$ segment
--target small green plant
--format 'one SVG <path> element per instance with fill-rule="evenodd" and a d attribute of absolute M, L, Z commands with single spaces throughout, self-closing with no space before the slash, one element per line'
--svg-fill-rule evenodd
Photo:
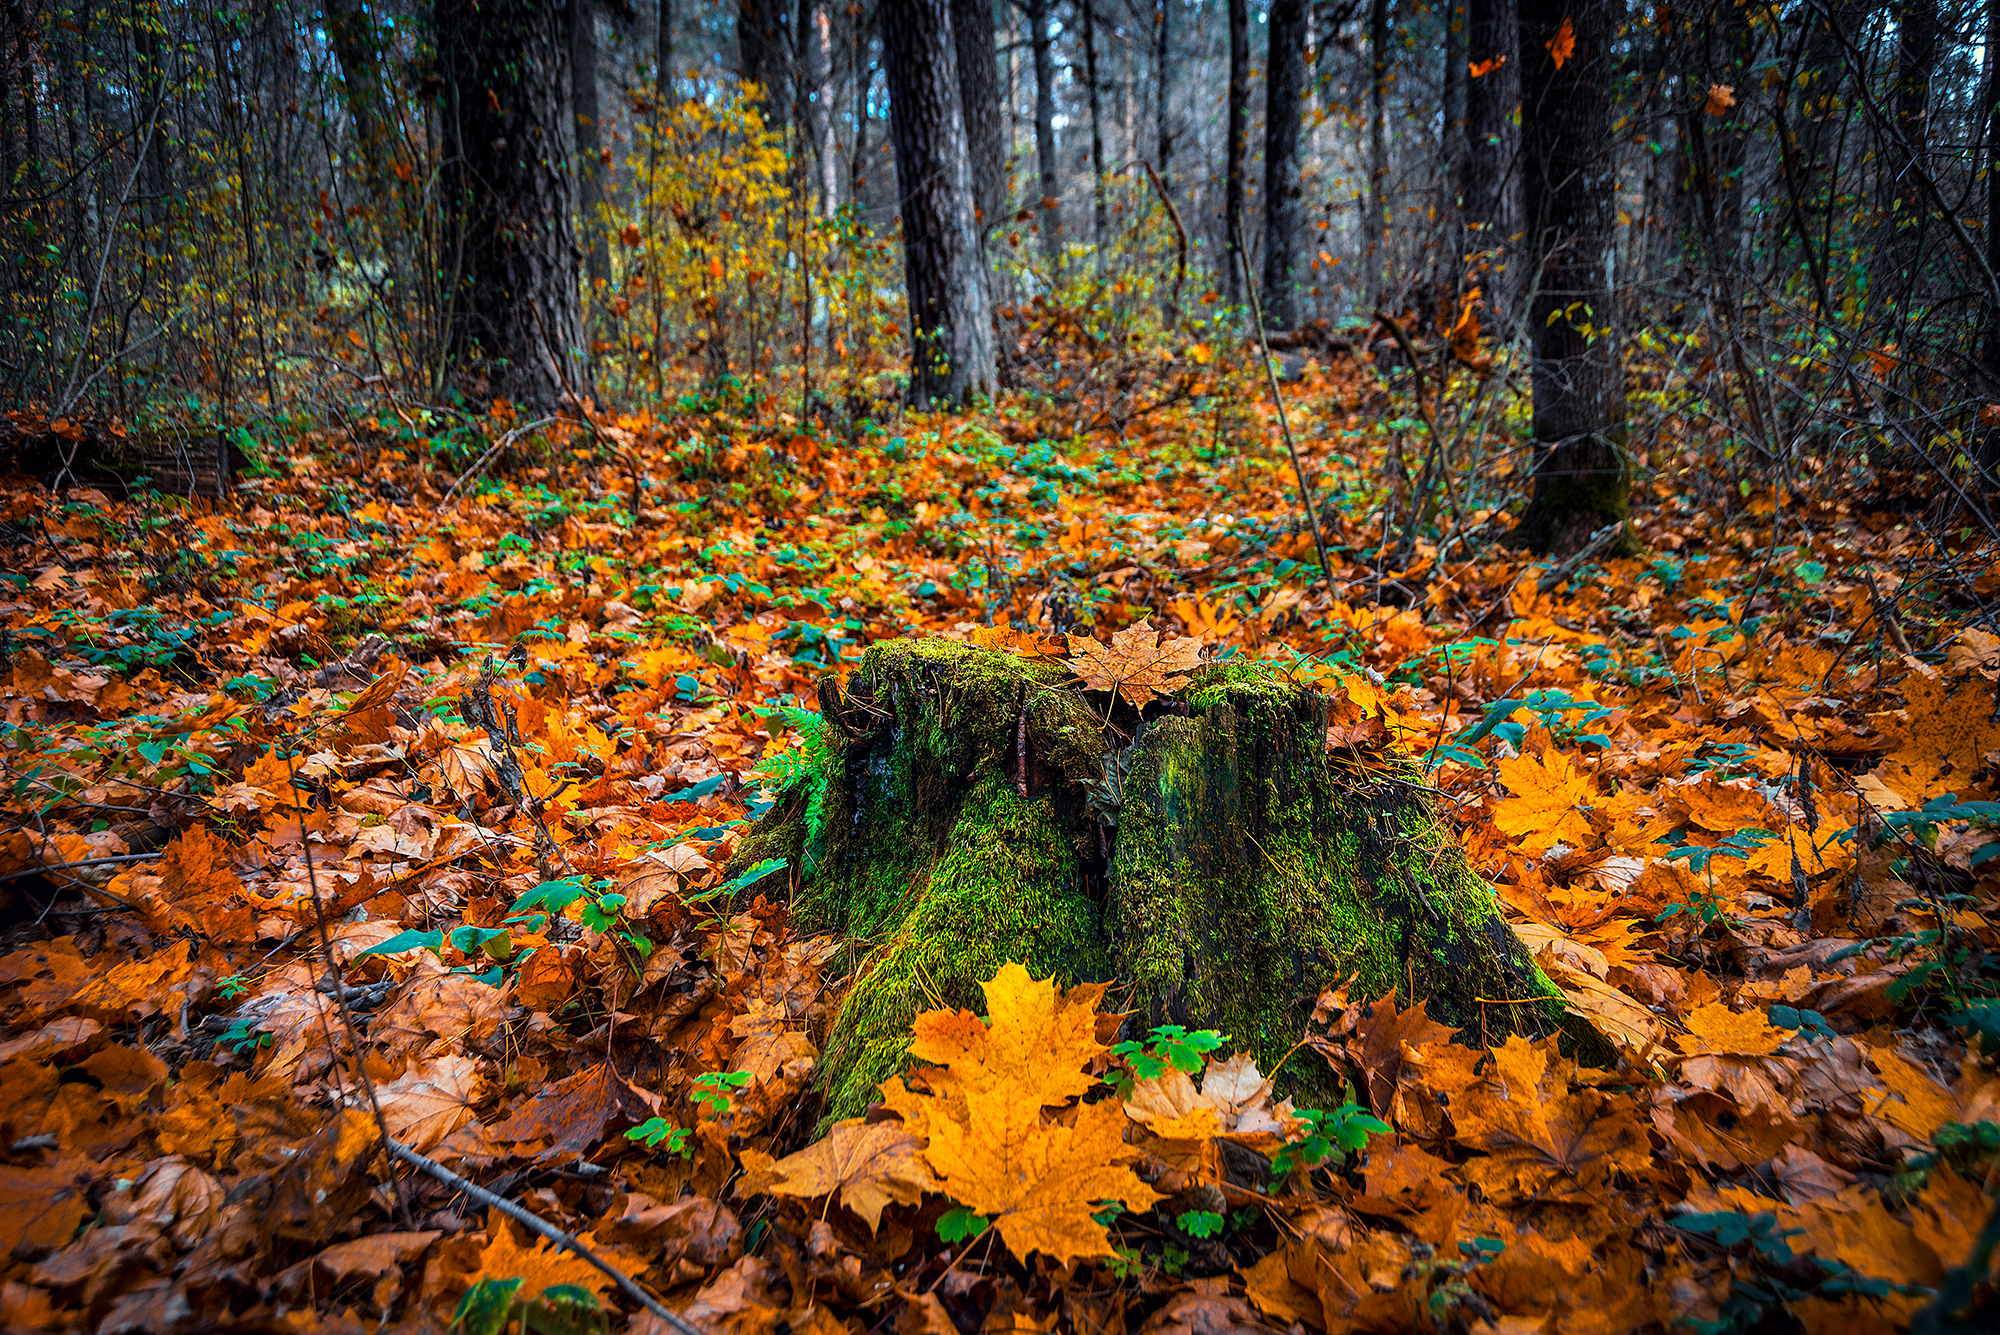
<path fill-rule="evenodd" d="M 964 1206 L 955 1206 L 939 1218 L 935 1227 L 937 1235 L 943 1242 L 956 1243 L 978 1237 L 986 1231 L 992 1221 L 989 1217 L 977 1213 Z"/>
<path fill-rule="evenodd" d="M 664 1118 L 656 1116 L 624 1132 L 626 1140 L 643 1143 L 650 1148 L 658 1149 L 664 1144 L 666 1153 L 685 1158 L 691 1157 L 691 1131 L 678 1127 Z"/>
<path fill-rule="evenodd" d="M 218 982 L 218 995 L 222 1000 L 232 1001 L 247 994 L 251 987 L 251 980 L 242 974 L 230 974 Z"/>
<path fill-rule="evenodd" d="M 608 1318 L 593 1292 L 576 1285 L 552 1285 L 531 1300 L 523 1301 L 518 1294 L 525 1280 L 518 1277 L 503 1279 L 484 1278 L 473 1285 L 462 1298 L 451 1322 L 452 1328 L 467 1335 L 501 1335 L 516 1327 L 525 1335 L 594 1335 L 608 1330 Z"/>
<path fill-rule="evenodd" d="M 271 1032 L 254 1029 L 254 1020 L 246 1017 L 235 1018 L 218 1038 L 217 1046 L 228 1050 L 238 1056 L 250 1056 L 262 1047 L 275 1041 L 275 1036 Z"/>
<path fill-rule="evenodd" d="M 689 1095 L 689 1101 L 703 1110 L 703 1115 L 718 1117 L 730 1111 L 734 1092 L 747 1087 L 754 1077 L 748 1071 L 709 1072 L 697 1078 Z"/>
<path fill-rule="evenodd" d="M 1224 1215 L 1208 1211 L 1189 1211 L 1176 1216 L 1175 1225 L 1190 1236 L 1205 1239 L 1217 1236 L 1223 1231 L 1226 1221 Z"/>
<path fill-rule="evenodd" d="M 1330 1112 L 1314 1109 L 1298 1109 L 1293 1116 L 1304 1124 L 1300 1136 L 1281 1148 L 1272 1160 L 1273 1177 L 1281 1181 L 1300 1169 L 1312 1169 L 1327 1161 L 1337 1149 L 1352 1152 L 1364 1149 L 1370 1136 L 1391 1133 L 1392 1127 L 1354 1103 L 1348 1103 Z"/>
<path fill-rule="evenodd" d="M 1164 1025 L 1153 1028 L 1149 1041 L 1126 1040 L 1112 1046 L 1111 1053 L 1125 1062 L 1125 1071 L 1103 1079 L 1118 1088 L 1122 1097 L 1129 1096 L 1133 1079 L 1157 1079 L 1170 1068 L 1191 1074 L 1201 1069 L 1208 1053 L 1216 1051 L 1227 1041 L 1225 1036 L 1214 1030 L 1189 1031 L 1180 1025 Z"/>

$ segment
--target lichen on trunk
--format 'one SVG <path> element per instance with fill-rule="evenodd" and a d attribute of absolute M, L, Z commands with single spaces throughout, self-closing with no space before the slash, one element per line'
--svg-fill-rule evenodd
<path fill-rule="evenodd" d="M 1428 1000 L 1437 1019 L 1489 1038 L 1558 1028 L 1564 1003 L 1502 918 L 1493 891 L 1471 871 L 1412 762 L 1387 753 L 1327 748 L 1325 697 L 1265 666 L 1204 668 L 1185 690 L 1140 712 L 1084 694 L 1060 666 L 944 640 L 910 640 L 872 647 L 843 692 L 830 678 L 820 688 L 827 743 L 820 773 L 796 781 L 738 850 L 738 864 L 780 855 L 792 860 L 792 912 L 803 928 L 841 933 L 854 946 L 850 985 L 826 1044 L 821 1075 L 831 1116 L 854 1116 L 903 1061 L 910 1020 L 923 1008 L 978 1005 L 978 985 L 1010 958 L 1068 981 L 1118 981 L 1137 1029 L 1168 1022 L 1220 1030 L 1269 1067 L 1299 1039 L 1321 990 L 1347 979 L 1353 995 Z M 1300 1095 L 1335 1098 L 1308 1063 L 1289 1068 Z"/>

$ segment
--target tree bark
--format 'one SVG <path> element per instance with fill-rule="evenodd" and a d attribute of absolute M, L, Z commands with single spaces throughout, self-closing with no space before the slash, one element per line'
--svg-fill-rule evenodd
<path fill-rule="evenodd" d="M 1467 66 L 1486 66 L 1485 72 L 1474 79 L 1468 67 L 1466 89 L 1466 153 L 1461 165 L 1459 192 L 1467 252 L 1490 252 L 1503 248 L 1519 228 L 1514 198 L 1519 177 L 1514 168 L 1519 136 L 1512 119 L 1519 102 L 1521 59 L 1518 51 L 1513 0 L 1467 0 Z M 1482 288 L 1495 322 L 1504 321 L 1512 309 L 1510 274 L 1489 267 Z"/>
<path fill-rule="evenodd" d="M 588 0 L 570 0 L 564 9 L 569 31 L 572 106 L 577 158 L 581 233 L 584 240 L 585 276 L 592 289 L 610 279 L 609 250 L 603 216 L 601 113 L 598 82 L 598 48 L 595 11 Z"/>
<path fill-rule="evenodd" d="M 1170 165 L 1173 147 L 1173 138 L 1170 114 L 1172 81 L 1171 50 L 1171 22 L 1174 0 L 1157 0 L 1154 60 L 1156 81 L 1156 150 L 1158 174 L 1163 182 L 1171 183 Z"/>
<path fill-rule="evenodd" d="M 1272 0 L 1268 25 L 1262 297 L 1266 321 L 1273 329 L 1294 330 L 1300 322 L 1298 251 L 1304 224 L 1305 207 L 1301 175 L 1301 134 L 1306 71 L 1307 0 Z"/>
<path fill-rule="evenodd" d="M 1412 763 L 1384 753 L 1328 748 L 1326 698 L 1263 667 L 1207 667 L 1173 700 L 1135 711 L 1084 697 L 1062 668 L 947 640 L 886 642 L 870 650 L 844 692 L 830 676 L 820 686 L 825 749 L 746 838 L 734 865 L 787 858 L 793 916 L 803 925 L 869 943 L 842 1004 L 820 1068 L 830 1119 L 857 1115 L 904 1060 L 910 1020 L 923 1005 L 978 1006 L 978 983 L 1011 958 L 1039 976 L 1126 982 L 1135 1033 L 1165 1022 L 1224 1031 L 1269 1070 L 1302 1033 L 1317 995 L 1348 977 L 1355 996 L 1428 1000 L 1433 1018 L 1491 1039 L 1561 1027 L 1563 1001 L 1502 917 L 1493 889 L 1471 872 Z M 1328 1075 L 1294 1071 L 1301 1101 L 1340 1098 Z"/>
<path fill-rule="evenodd" d="M 991 394 L 997 388 L 990 294 L 974 215 L 972 171 L 960 95 L 948 0 L 882 0 L 879 12 L 888 81 L 912 335 L 911 399 L 920 406 L 963 403 L 972 393 Z"/>
<path fill-rule="evenodd" d="M 961 106 L 966 122 L 977 221 L 982 235 L 1003 221 L 1006 213 L 1006 177 L 1004 133 L 995 56 L 995 31 L 990 0 L 951 0 L 951 19 L 956 53 Z"/>
<path fill-rule="evenodd" d="M 1369 22 L 1370 78 L 1368 223 L 1365 232 L 1371 284 L 1371 305 L 1378 308 L 1389 298 L 1390 275 L 1386 193 L 1389 167 L 1386 115 L 1386 89 L 1388 78 L 1388 0 L 1371 0 Z"/>
<path fill-rule="evenodd" d="M 324 0 L 327 30 L 341 74 L 343 101 L 352 122 L 369 189 L 380 200 L 388 196 L 390 150 L 388 136 L 392 118 L 381 69 L 374 22 L 359 0 Z"/>
<path fill-rule="evenodd" d="M 1229 76 L 1226 111 L 1225 183 L 1222 234 L 1224 238 L 1224 289 L 1231 307 L 1242 306 L 1246 299 L 1243 282 L 1244 220 L 1250 86 L 1247 0 L 1228 0 Z"/>
<path fill-rule="evenodd" d="M 737 33 L 740 78 L 759 87 L 758 103 L 768 128 L 782 129 L 789 100 L 786 87 L 789 62 L 785 28 L 785 0 L 738 0 Z"/>
<path fill-rule="evenodd" d="M 1085 57 L 1085 79 L 1089 112 L 1093 182 L 1093 239 L 1101 268 L 1104 250 L 1108 243 L 1108 222 L 1106 192 L 1106 173 L 1095 26 L 1095 0 L 1078 0 Z"/>
<path fill-rule="evenodd" d="M 1536 552 L 1573 551 L 1601 526 L 1626 520 L 1630 472 L 1625 452 L 1624 401 L 1612 302 L 1611 269 L 1615 256 L 1615 171 L 1608 90 L 1613 61 L 1608 0 L 1520 0 L 1519 44 L 1523 88 L 1524 186 L 1529 256 L 1536 266 L 1529 312 L 1534 444 L 1533 493 L 1515 536 Z M 1559 69 L 1551 51 L 1567 21 L 1575 45 Z"/>
<path fill-rule="evenodd" d="M 1879 192 L 1887 233 L 1877 252 L 1875 288 L 1890 298 L 1884 305 L 1893 320 L 1900 320 L 1915 292 L 1929 205 L 1916 174 L 1927 169 L 1931 74 L 1938 58 L 1939 28 L 1936 0 L 1903 0 L 1895 6 L 1897 33 L 1897 65 L 1890 107 L 1894 140 L 1877 159 L 1888 169 L 1881 172 Z"/>
<path fill-rule="evenodd" d="M 1058 154 L 1054 123 L 1054 69 L 1051 37 L 1049 31 L 1049 0 L 1028 0 L 1022 7 L 1030 26 L 1030 45 L 1035 81 L 1035 131 L 1038 167 L 1038 197 L 1036 212 L 1042 248 L 1052 263 L 1060 260 L 1062 243 L 1058 175 Z"/>
<path fill-rule="evenodd" d="M 675 14 L 673 0 L 659 0 L 655 36 L 655 69 L 656 95 L 663 108 L 671 105 L 675 98 L 675 83 L 673 70 L 675 45 L 674 32 Z"/>
<path fill-rule="evenodd" d="M 436 29 L 444 80 L 442 196 L 447 213 L 447 239 L 460 256 L 451 297 L 448 351 L 460 387 L 477 400 L 503 396 L 532 411 L 545 412 L 591 395 L 583 344 L 572 168 L 565 148 L 569 49 L 560 10 L 529 0 L 438 0 Z"/>

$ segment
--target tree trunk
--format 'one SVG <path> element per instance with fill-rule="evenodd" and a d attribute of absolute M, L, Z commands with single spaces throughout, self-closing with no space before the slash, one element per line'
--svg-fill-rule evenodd
<path fill-rule="evenodd" d="M 1095 0 L 1077 0 L 1081 12 L 1083 45 L 1086 59 L 1085 76 L 1090 124 L 1093 183 L 1093 242 L 1097 250 L 1099 267 L 1103 265 L 1104 251 L 1108 243 L 1108 222 L 1106 192 L 1106 173 L 1094 14 Z"/>
<path fill-rule="evenodd" d="M 925 1005 L 978 1006 L 978 983 L 1012 958 L 1038 976 L 1126 982 L 1136 1033 L 1165 1022 L 1224 1031 L 1269 1070 L 1300 1035 L 1321 990 L 1352 977 L 1354 995 L 1428 1000 L 1433 1017 L 1489 1038 L 1558 1029 L 1564 1005 L 1451 839 L 1414 765 L 1385 755 L 1327 748 L 1325 697 L 1260 666 L 1206 667 L 1179 696 L 1136 711 L 1085 698 L 1062 668 L 953 641 L 883 643 L 870 650 L 843 693 L 831 676 L 820 684 L 826 748 L 743 843 L 735 863 L 788 859 L 793 913 L 801 925 L 867 943 L 829 1039 L 822 1071 L 830 1119 L 858 1114 L 904 1059 L 910 1018 Z M 1325 1075 L 1295 1073 L 1301 1099 L 1340 1099 Z"/>
<path fill-rule="evenodd" d="M 992 394 L 997 384 L 990 294 L 974 217 L 972 172 L 962 110 L 948 0 L 883 0 L 879 11 L 888 84 L 912 334 L 911 401 L 922 407 L 941 401 L 958 404 L 974 393 Z"/>
<path fill-rule="evenodd" d="M 503 396 L 538 414 L 590 396 L 579 296 L 573 177 L 565 146 L 568 50 L 560 10 L 530 0 L 437 0 L 439 63 L 445 74 L 442 196 L 447 210 L 447 235 L 460 254 L 451 301 L 448 351 L 461 388 L 477 400 Z"/>
<path fill-rule="evenodd" d="M 1006 208 L 1006 174 L 1004 133 L 995 57 L 995 32 L 990 0 L 951 0 L 951 19 L 957 60 L 961 107 L 966 123 L 976 213 L 981 236 L 1004 220 Z"/>
<path fill-rule="evenodd" d="M 1391 280 L 1386 195 L 1389 167 L 1386 115 L 1386 89 L 1388 78 L 1388 0 L 1371 0 L 1369 22 L 1370 76 L 1368 224 L 1363 234 L 1367 244 L 1372 305 L 1379 308 L 1388 298 Z"/>
<path fill-rule="evenodd" d="M 659 0 L 657 14 L 655 62 L 656 95 L 663 108 L 670 106 L 674 100 L 674 8 L 672 0 Z"/>
<path fill-rule="evenodd" d="M 327 30 L 340 71 L 345 105 L 352 122 L 369 189 L 379 201 L 388 197 L 391 113 L 381 71 L 375 24 L 359 0 L 324 0 Z"/>
<path fill-rule="evenodd" d="M 1519 44 L 1523 87 L 1522 125 L 1529 256 L 1536 264 L 1530 312 L 1534 446 L 1533 493 L 1515 537 L 1536 552 L 1573 551 L 1601 526 L 1626 520 L 1630 472 L 1625 452 L 1624 401 L 1610 285 L 1615 241 L 1615 169 L 1608 92 L 1613 57 L 1607 0 L 1520 0 Z M 1551 50 L 1567 22 L 1575 45 L 1559 69 Z"/>
<path fill-rule="evenodd" d="M 1882 304 L 1892 321 L 1901 321 L 1917 293 L 1918 269 L 1929 212 L 1928 202 L 1916 175 L 1928 169 L 1929 109 L 1931 75 L 1938 58 L 1939 25 L 1936 0 L 1902 0 L 1896 6 L 1897 66 L 1890 108 L 1893 140 L 1877 159 L 1882 165 L 1879 192 L 1886 221 L 1886 236 L 1877 253 L 1875 289 L 1890 298 Z"/>
<path fill-rule="evenodd" d="M 1058 195 L 1058 155 L 1054 123 L 1054 71 L 1048 0 L 1030 0 L 1022 7 L 1030 25 L 1030 43 L 1035 81 L 1035 131 L 1038 166 L 1038 199 L 1036 211 L 1042 248 L 1052 262 L 1061 259 L 1061 216 Z"/>
<path fill-rule="evenodd" d="M 585 275 L 592 289 L 610 279 L 609 251 L 603 216 L 601 115 L 598 82 L 598 48 L 595 12 L 588 0 L 569 0 L 565 10 L 568 23 L 571 66 L 572 107 L 577 155 L 581 232 L 584 239 Z"/>
<path fill-rule="evenodd" d="M 1509 237 L 1519 230 L 1513 195 L 1518 176 L 1513 169 L 1519 134 L 1512 120 L 1519 98 L 1521 60 L 1517 51 L 1513 0 L 1467 0 L 1466 156 L 1462 159 L 1459 192 L 1467 252 L 1491 252 L 1505 247 Z M 1482 288 L 1494 324 L 1505 320 L 1512 309 L 1512 275 L 1489 267 Z M 1471 77 L 1470 67 L 1484 67 L 1479 77 Z"/>
<path fill-rule="evenodd" d="M 1242 306 L 1246 300 L 1243 282 L 1244 219 L 1250 84 L 1247 0 L 1228 0 L 1229 74 L 1226 114 L 1226 143 L 1223 236 L 1224 289 L 1231 307 Z"/>
<path fill-rule="evenodd" d="M 739 0 L 737 31 L 740 78 L 759 87 L 758 103 L 767 128 L 782 129 L 788 101 L 785 85 L 789 64 L 785 31 L 785 0 Z"/>
<path fill-rule="evenodd" d="M 1171 108 L 1172 69 L 1170 62 L 1171 42 L 1171 18 L 1174 0 L 1157 0 L 1154 61 L 1156 81 L 1156 150 L 1158 173 L 1163 183 L 1171 183 L 1170 165 L 1173 143 L 1170 114 Z"/>
<path fill-rule="evenodd" d="M 1300 321 L 1297 263 L 1305 211 L 1301 173 L 1301 138 L 1307 35 L 1306 0 L 1273 0 L 1268 17 L 1264 216 L 1262 295 L 1266 322 L 1275 329 L 1295 329 Z"/>

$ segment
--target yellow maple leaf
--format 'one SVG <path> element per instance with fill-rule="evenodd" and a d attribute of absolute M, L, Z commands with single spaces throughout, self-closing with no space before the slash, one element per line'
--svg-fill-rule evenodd
<path fill-rule="evenodd" d="M 1097 1036 L 1097 1010 L 1105 985 L 1083 985 L 1061 992 L 1052 979 L 1036 981 L 1022 965 L 1010 962 L 983 986 L 990 1024 L 964 1011 L 927 1011 L 914 1021 L 910 1055 L 930 1064 L 915 1075 L 923 1090 L 897 1079 L 883 1086 L 884 1104 L 901 1117 L 909 1134 L 929 1141 L 924 1156 L 950 1196 L 981 1214 L 994 1215 L 1002 1239 L 1019 1257 L 1040 1250 L 1060 1260 L 1111 1254 L 1108 1236 L 1091 1216 L 1106 1200 L 1145 1210 L 1158 1198 L 1129 1168 L 1141 1152 L 1122 1141 L 1128 1118 L 1114 1101 L 1077 1108 L 1070 1126 L 1044 1116 L 1043 1109 L 1066 1104 L 1099 1082 L 1085 1069 L 1108 1050 Z"/>
<path fill-rule="evenodd" d="M 1113 1199 L 1136 1211 L 1148 1210 L 1162 1196 L 1145 1185 L 1128 1166 L 1140 1155 L 1122 1142 L 1127 1120 L 1120 1105 L 1108 1101 L 1079 1108 L 1074 1126 L 1046 1125 L 1033 1101 L 1003 1086 L 967 1093 L 967 1120 L 934 1122 L 927 1157 L 951 1196 L 978 1213 L 992 1215 L 1002 1239 L 1018 1258 L 1038 1250 L 1061 1262 L 1113 1254 L 1107 1232 L 1092 1215 Z"/>
<path fill-rule="evenodd" d="M 1550 749 L 1535 757 L 1519 756 L 1502 759 L 1495 765 L 1500 779 L 1514 795 L 1494 803 L 1494 825 L 1502 832 L 1521 841 L 1528 852 L 1541 852 L 1558 842 L 1583 843 L 1591 837 L 1591 828 L 1580 808 L 1595 803 L 1595 786 L 1590 776 L 1577 772 L 1566 753 Z"/>
<path fill-rule="evenodd" d="M 920 1138 L 905 1128 L 889 1122 L 869 1124 L 854 1119 L 834 1124 L 824 1139 L 749 1176 L 738 1190 L 743 1194 L 767 1193 L 811 1200 L 839 1193 L 843 1205 L 866 1221 L 872 1231 L 879 1228 L 881 1214 L 889 1203 L 916 1204 L 925 1193 L 941 1189 L 923 1159 Z"/>
<path fill-rule="evenodd" d="M 1068 639 L 1071 655 L 1067 662 L 1082 680 L 1086 689 L 1100 691 L 1116 690 L 1131 704 L 1142 707 L 1159 691 L 1175 690 L 1181 683 L 1175 680 L 1201 666 L 1201 642 L 1196 638 L 1158 634 L 1147 618 L 1113 635 L 1108 645 L 1091 637 L 1070 635 Z"/>
<path fill-rule="evenodd" d="M 1678 1046 L 1689 1055 L 1763 1056 L 1774 1053 L 1793 1033 L 1772 1025 L 1765 1013 L 1758 1011 L 1736 1012 L 1723 1002 L 1711 1002 L 1696 1009 L 1686 1017 L 1688 1033 L 1679 1038 Z"/>

